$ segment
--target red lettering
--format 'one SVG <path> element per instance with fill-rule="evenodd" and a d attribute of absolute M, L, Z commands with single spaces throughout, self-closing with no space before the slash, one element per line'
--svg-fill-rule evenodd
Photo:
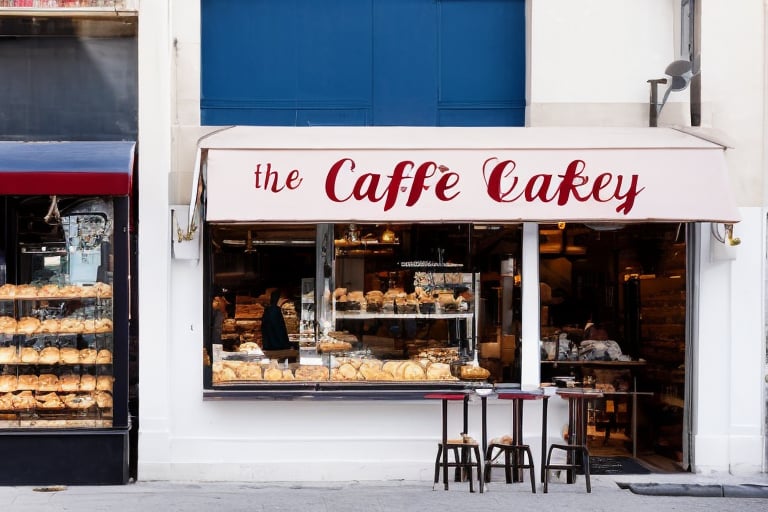
<path fill-rule="evenodd" d="M 572 160 L 563 174 L 543 173 L 534 175 L 527 179 L 522 192 L 513 195 L 520 182 L 520 178 L 514 174 L 516 166 L 515 161 L 509 160 L 499 161 L 495 156 L 486 160 L 483 165 L 483 173 L 486 183 L 487 194 L 494 201 L 502 203 L 511 203 L 523 198 L 527 202 L 541 201 L 546 203 L 557 199 L 557 205 L 565 207 L 570 201 L 585 202 L 591 199 L 600 202 L 621 201 L 616 208 L 617 213 L 629 214 L 637 197 L 645 189 L 638 187 L 639 176 L 635 174 L 628 176 L 604 172 L 591 179 L 585 174 L 586 164 L 583 160 Z M 558 183 L 555 178 L 560 178 Z"/>
<path fill-rule="evenodd" d="M 513 174 L 516 165 L 515 161 L 507 160 L 499 162 L 492 168 L 489 176 L 487 172 L 489 163 L 497 161 L 497 157 L 493 157 L 486 160 L 483 165 L 483 173 L 486 183 L 488 194 L 495 202 L 512 202 L 518 199 L 520 196 L 508 198 L 518 183 L 518 178 L 513 176 L 509 185 L 506 189 L 502 191 L 503 180 Z"/>
<path fill-rule="evenodd" d="M 435 162 L 428 161 L 416 166 L 414 162 L 406 160 L 398 162 L 393 168 L 392 173 L 387 175 L 373 172 L 365 173 L 354 179 L 349 193 L 343 194 L 339 189 L 343 173 L 354 173 L 355 163 L 352 159 L 344 158 L 334 163 L 329 170 L 325 183 L 326 194 L 333 202 L 345 202 L 351 199 L 361 201 L 366 200 L 372 203 L 384 202 L 382 211 L 388 211 L 394 207 L 401 194 L 407 194 L 404 206 L 411 207 L 416 205 L 425 192 L 433 188 L 433 193 L 440 201 L 450 201 L 461 193 L 453 190 L 459 184 L 459 175 L 454 172 L 449 172 L 446 166 L 439 167 Z M 415 174 L 412 178 L 409 172 L 416 168 Z"/>

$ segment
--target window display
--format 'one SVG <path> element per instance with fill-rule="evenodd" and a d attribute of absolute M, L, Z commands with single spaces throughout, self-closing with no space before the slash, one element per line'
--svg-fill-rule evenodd
<path fill-rule="evenodd" d="M 110 201 L 80 200 L 75 202 L 51 196 L 48 212 L 42 219 L 28 211 L 23 201 L 19 206 L 16 226 L 11 230 L 18 234 L 19 243 L 12 259 L 16 270 L 0 288 L 0 428 L 99 428 L 112 426 L 114 373 L 113 367 L 112 246 L 112 207 Z M 39 208 L 42 198 L 26 200 Z"/>
<path fill-rule="evenodd" d="M 465 224 L 333 225 L 217 224 L 209 226 L 212 301 L 211 316 L 211 385 L 217 388 L 278 382 L 372 384 L 402 383 L 443 385 L 454 382 L 499 380 L 513 371 L 514 347 L 506 363 L 480 351 L 480 346 L 501 342 L 501 318 L 508 322 L 505 338 L 515 338 L 520 319 L 513 322 L 500 312 L 500 269 L 519 248 L 520 226 L 482 226 Z M 280 293 L 280 307 L 289 333 L 290 347 L 280 350 L 269 350 L 271 343 L 263 338 L 262 321 L 272 293 Z"/>

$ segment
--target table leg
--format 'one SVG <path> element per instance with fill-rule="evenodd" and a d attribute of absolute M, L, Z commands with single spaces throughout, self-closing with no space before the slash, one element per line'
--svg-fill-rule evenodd
<path fill-rule="evenodd" d="M 546 460 L 547 438 L 547 422 L 548 396 L 543 396 L 542 413 L 542 422 L 541 445 L 541 452 L 540 457 L 541 459 L 540 466 L 541 479 L 542 485 L 545 481 L 546 472 L 545 468 Z"/>
<path fill-rule="evenodd" d="M 448 468 L 447 431 L 447 417 L 448 401 L 444 398 L 442 401 L 442 441 L 443 447 L 442 453 L 443 477 L 444 489 L 449 490 L 448 477 Z"/>
<path fill-rule="evenodd" d="M 486 452 L 487 448 L 487 397 L 482 395 L 481 400 L 481 431 L 482 453 L 482 457 L 485 457 Z"/>
<path fill-rule="evenodd" d="M 514 418 L 513 434 L 514 438 L 512 442 L 516 445 L 522 445 L 523 443 L 522 436 L 523 438 L 523 400 L 517 398 L 514 402 L 515 420 Z M 522 481 L 522 476 L 523 470 L 519 468 L 513 473 L 513 481 L 518 482 Z M 516 450 L 513 454 L 513 462 L 517 468 L 519 464 L 518 453 Z"/>

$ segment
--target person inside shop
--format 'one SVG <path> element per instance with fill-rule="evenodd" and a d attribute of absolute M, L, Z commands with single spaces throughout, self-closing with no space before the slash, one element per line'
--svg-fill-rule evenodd
<path fill-rule="evenodd" d="M 280 293 L 280 289 L 274 289 L 270 296 L 270 303 L 264 310 L 261 326 L 263 345 L 263 349 L 271 351 L 282 350 L 286 350 L 290 348 L 290 344 L 286 326 L 281 307 L 279 305 Z"/>

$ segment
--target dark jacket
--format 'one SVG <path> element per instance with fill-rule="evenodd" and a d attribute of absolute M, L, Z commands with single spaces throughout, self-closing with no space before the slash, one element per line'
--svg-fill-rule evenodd
<path fill-rule="evenodd" d="M 263 350 L 282 350 L 290 348 L 288 335 L 281 308 L 277 305 L 271 304 L 265 308 L 261 325 L 263 344 Z"/>

